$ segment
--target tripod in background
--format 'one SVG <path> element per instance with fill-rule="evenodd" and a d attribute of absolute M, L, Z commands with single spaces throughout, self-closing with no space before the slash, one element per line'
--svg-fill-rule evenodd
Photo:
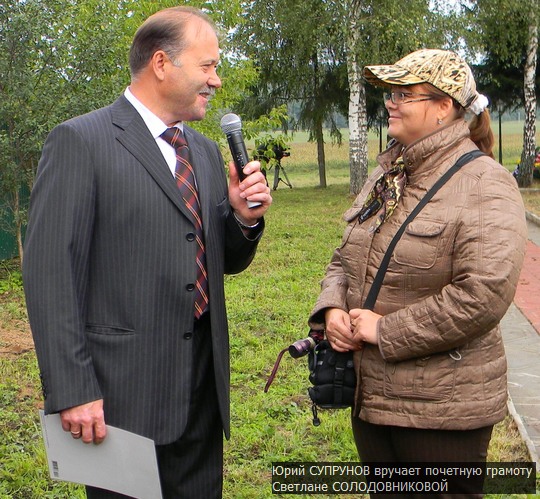
<path fill-rule="evenodd" d="M 281 164 L 281 159 L 284 157 L 289 157 L 290 155 L 288 148 L 284 147 L 280 144 L 270 139 L 258 146 L 254 155 L 254 159 L 262 162 L 268 165 L 268 169 L 274 167 L 274 175 L 273 190 L 276 190 L 280 181 L 282 182 L 290 188 L 292 188 L 292 184 L 290 181 L 284 168 Z M 284 179 L 280 178 L 283 173 Z"/>

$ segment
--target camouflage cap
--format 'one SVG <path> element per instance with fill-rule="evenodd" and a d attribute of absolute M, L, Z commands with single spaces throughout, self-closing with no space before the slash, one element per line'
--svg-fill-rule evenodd
<path fill-rule="evenodd" d="M 421 49 L 404 57 L 392 65 L 366 66 L 364 70 L 364 78 L 370 83 L 377 86 L 404 86 L 425 83 L 429 83 L 454 99 L 466 109 L 477 99 L 478 95 L 475 82 L 470 67 L 461 57 L 450 51 L 434 49 Z"/>

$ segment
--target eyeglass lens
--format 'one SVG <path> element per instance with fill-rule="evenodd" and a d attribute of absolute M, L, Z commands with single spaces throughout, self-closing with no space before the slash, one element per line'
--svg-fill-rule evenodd
<path fill-rule="evenodd" d="M 426 100 L 430 100 L 434 97 L 430 94 L 416 93 L 394 92 L 388 92 L 384 94 L 384 98 L 385 102 L 391 100 L 393 104 L 400 104 L 412 102 L 418 102 Z M 410 98 L 417 97 L 423 97 L 425 98 L 413 100 Z"/>

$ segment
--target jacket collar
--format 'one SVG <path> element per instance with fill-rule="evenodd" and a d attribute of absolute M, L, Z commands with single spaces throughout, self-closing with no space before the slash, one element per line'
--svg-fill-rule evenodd
<path fill-rule="evenodd" d="M 409 178 L 427 172 L 445 162 L 452 156 L 449 152 L 455 148 L 457 143 L 461 142 L 470 136 L 470 132 L 467 124 L 464 120 L 459 120 L 441 128 L 404 148 L 402 144 L 394 140 L 390 142 L 388 148 L 378 156 L 378 161 L 385 171 L 389 169 L 394 161 L 402 154 L 407 174 Z"/>

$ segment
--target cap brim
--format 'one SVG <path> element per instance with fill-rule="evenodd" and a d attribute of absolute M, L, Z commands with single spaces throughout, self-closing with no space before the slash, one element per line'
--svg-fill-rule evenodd
<path fill-rule="evenodd" d="M 402 67 L 395 65 L 382 65 L 380 66 L 366 66 L 364 69 L 364 78 L 373 85 L 386 87 L 393 86 L 404 86 L 422 83 L 426 82 Z"/>

